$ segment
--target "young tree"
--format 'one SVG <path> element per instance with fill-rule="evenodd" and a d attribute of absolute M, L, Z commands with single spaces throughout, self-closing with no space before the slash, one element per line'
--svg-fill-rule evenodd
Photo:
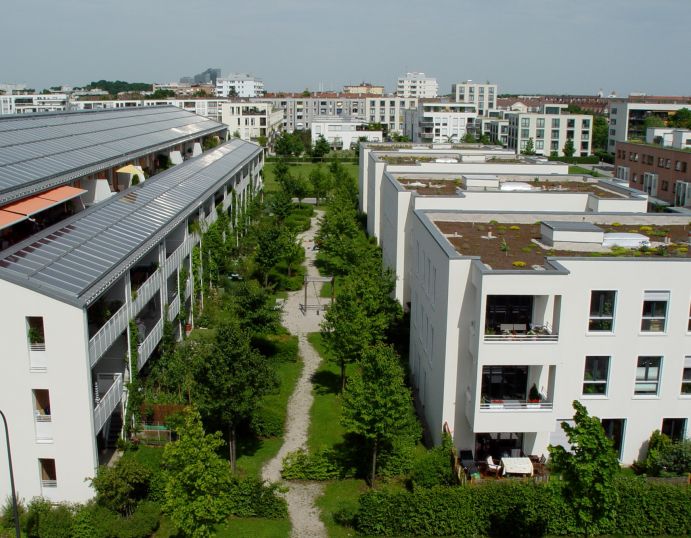
<path fill-rule="evenodd" d="M 376 474 L 378 452 L 383 443 L 390 442 L 403 430 L 409 427 L 413 417 L 411 392 L 404 384 L 404 373 L 397 355 L 392 347 L 381 344 L 363 351 L 361 362 L 361 375 L 355 376 L 351 379 L 343 399 L 343 412 L 341 421 L 346 431 L 360 435 L 370 442 L 371 457 L 370 486 L 374 485 Z"/>
<path fill-rule="evenodd" d="M 287 228 L 282 231 L 281 237 L 282 257 L 287 266 L 287 273 L 288 277 L 292 276 L 292 272 L 295 266 L 302 262 L 305 256 L 304 250 L 296 232 L 291 229 Z"/>
<path fill-rule="evenodd" d="M 312 187 L 312 191 L 316 199 L 316 202 L 318 206 L 321 199 L 325 197 L 330 189 L 331 183 L 330 177 L 322 170 L 321 166 L 317 166 L 310 172 L 309 179 Z"/>
<path fill-rule="evenodd" d="M 476 143 L 476 139 L 474 135 L 470 132 L 468 132 L 462 137 L 462 142 L 467 143 Z"/>
<path fill-rule="evenodd" d="M 293 176 L 293 180 L 290 186 L 292 196 L 298 199 L 298 204 L 301 208 L 302 204 L 302 200 L 307 196 L 308 192 L 308 186 L 307 182 L 302 175 Z"/>
<path fill-rule="evenodd" d="M 489 135 L 485 133 L 480 137 L 479 142 L 484 145 L 489 145 L 491 142 Z"/>
<path fill-rule="evenodd" d="M 294 149 L 294 145 L 292 137 L 290 133 L 284 131 L 280 135 L 276 140 L 274 144 L 274 150 L 276 154 L 280 157 L 289 158 L 293 153 Z"/>
<path fill-rule="evenodd" d="M 606 150 L 607 146 L 608 136 L 608 126 L 606 118 L 602 115 L 595 115 L 593 121 L 593 147 L 602 150 Z"/>
<path fill-rule="evenodd" d="M 215 335 L 213 351 L 202 366 L 197 382 L 195 400 L 206 423 L 224 427 L 228 432 L 231 469 L 236 472 L 236 430 L 239 425 L 251 417 L 262 396 L 273 389 L 277 383 L 276 376 L 267 358 L 251 347 L 249 335 L 241 327 L 237 319 L 231 315 L 221 320 Z"/>
<path fill-rule="evenodd" d="M 646 117 L 644 121 L 644 137 L 646 132 L 648 128 L 657 128 L 666 126 L 665 121 L 661 117 L 653 115 L 649 115 L 651 116 Z"/>
<path fill-rule="evenodd" d="M 610 516 L 615 509 L 618 498 L 613 483 L 615 476 L 619 470 L 619 464 L 611 442 L 606 436 L 603 428 L 598 418 L 589 416 L 587 409 L 577 401 L 573 401 L 575 411 L 573 427 L 564 421 L 561 425 L 571 446 L 571 451 L 567 451 L 563 446 L 549 446 L 550 457 L 554 470 L 560 473 L 566 485 L 563 491 L 587 537 L 593 527 Z"/>
<path fill-rule="evenodd" d="M 212 435 L 205 435 L 199 412 L 190 410 L 186 414 L 184 423 L 178 430 L 178 440 L 166 445 L 163 458 L 163 467 L 166 480 L 164 508 L 169 515 L 174 525 L 187 536 L 198 538 L 211 537 L 213 526 L 221 522 L 229 515 L 231 479 L 227 463 L 216 453 L 223 443 L 218 432 Z"/>
<path fill-rule="evenodd" d="M 331 149 L 330 145 L 323 135 L 320 135 L 314 145 L 312 149 L 312 156 L 315 161 L 319 160 L 330 153 Z"/>
<path fill-rule="evenodd" d="M 113 467 L 101 466 L 98 470 L 97 476 L 90 481 L 97 494 L 97 502 L 101 505 L 124 516 L 131 516 L 138 503 L 146 498 L 149 492 L 151 476 L 151 471 L 146 467 L 132 458 L 124 456 Z"/>
<path fill-rule="evenodd" d="M 525 155 L 535 155 L 535 148 L 533 138 L 531 138 L 533 137 L 529 138 L 523 151 L 524 156 Z"/>
<path fill-rule="evenodd" d="M 280 259 L 281 253 L 281 246 L 280 242 L 281 230 L 277 224 L 273 223 L 269 223 L 260 228 L 257 232 L 257 244 L 254 258 L 262 276 L 264 287 L 268 286 L 269 271 L 276 265 Z"/>
<path fill-rule="evenodd" d="M 269 198 L 268 196 L 267 205 L 270 211 L 277 223 L 282 223 L 290 213 L 293 207 L 292 198 L 285 190 L 282 189 L 272 193 Z"/>
<path fill-rule="evenodd" d="M 675 113 L 670 122 L 672 126 L 678 128 L 682 128 L 691 129 L 691 111 L 687 108 L 682 108 Z"/>
<path fill-rule="evenodd" d="M 568 138 L 562 150 L 564 154 L 564 156 L 568 158 L 572 158 L 576 152 L 573 140 L 574 139 Z"/>

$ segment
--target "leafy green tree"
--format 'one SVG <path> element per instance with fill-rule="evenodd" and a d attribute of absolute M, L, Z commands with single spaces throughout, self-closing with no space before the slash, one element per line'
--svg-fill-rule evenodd
<path fill-rule="evenodd" d="M 305 253 L 296 231 L 287 228 L 282 231 L 281 238 L 282 255 L 281 256 L 287 267 L 287 275 L 290 277 L 295 266 L 301 263 L 305 257 Z"/>
<path fill-rule="evenodd" d="M 195 401 L 207 424 L 213 424 L 228 431 L 230 462 L 234 473 L 236 469 L 236 432 L 238 427 L 252 416 L 262 396 L 272 390 L 277 384 L 276 375 L 268 359 L 252 347 L 248 333 L 242 329 L 237 319 L 229 317 L 222 320 L 216 330 L 213 351 L 203 364 L 196 383 Z"/>
<path fill-rule="evenodd" d="M 257 230 L 257 242 L 254 260 L 258 267 L 262 277 L 264 286 L 268 286 L 269 273 L 274 266 L 279 262 L 282 252 L 280 240 L 281 238 L 281 230 L 277 224 L 268 223 Z"/>
<path fill-rule="evenodd" d="M 474 135 L 470 132 L 468 132 L 462 137 L 462 142 L 467 143 L 476 143 L 476 139 Z"/>
<path fill-rule="evenodd" d="M 691 111 L 687 108 L 683 108 L 675 112 L 670 121 L 670 123 L 673 127 L 691 129 Z"/>
<path fill-rule="evenodd" d="M 343 412 L 341 421 L 346 431 L 360 435 L 370 442 L 370 486 L 374 485 L 376 475 L 378 451 L 384 443 L 393 441 L 400 430 L 406 429 L 414 419 L 411 394 L 404 382 L 404 374 L 399 358 L 391 346 L 379 345 L 367 349 L 363 352 L 361 362 L 361 375 L 355 376 L 351 379 L 343 398 Z"/>
<path fill-rule="evenodd" d="M 151 99 L 163 99 L 174 98 L 176 93 L 172 90 L 161 89 L 159 88 L 154 91 L 149 97 Z"/>
<path fill-rule="evenodd" d="M 152 474 L 149 469 L 130 457 L 123 457 L 112 467 L 100 466 L 96 478 L 91 479 L 91 483 L 97 494 L 97 502 L 103 506 L 124 516 L 130 516 L 139 502 L 147 498 L 149 491 Z"/>
<path fill-rule="evenodd" d="M 315 161 L 319 160 L 330 153 L 331 149 L 330 145 L 323 135 L 320 135 L 317 139 L 312 149 L 312 156 Z"/>
<path fill-rule="evenodd" d="M 268 142 L 267 136 L 261 135 L 258 137 L 257 138 L 257 143 L 263 147 L 266 147 Z"/>
<path fill-rule="evenodd" d="M 619 470 L 619 463 L 611 441 L 607 437 L 599 419 L 589 415 L 587 409 L 577 401 L 573 401 L 575 412 L 573 426 L 564 421 L 561 425 L 571 446 L 571 451 L 567 451 L 563 446 L 549 446 L 551 461 L 554 470 L 559 473 L 566 485 L 564 489 L 567 501 L 573 508 L 578 521 L 587 537 L 594 526 L 612 516 L 616 508 L 618 498 L 614 484 L 614 479 Z"/>
<path fill-rule="evenodd" d="M 252 280 L 242 282 L 228 290 L 227 295 L 231 303 L 230 307 L 233 311 L 243 330 L 254 336 L 275 332 L 280 326 L 280 313 L 275 307 L 275 297 L 265 288 L 261 287 L 257 281 Z"/>
<path fill-rule="evenodd" d="M 608 124 L 606 118 L 602 115 L 595 115 L 593 119 L 593 146 L 598 149 L 606 150 L 607 146 L 608 138 Z"/>
<path fill-rule="evenodd" d="M 331 179 L 323 170 L 320 166 L 316 166 L 310 173 L 309 178 L 312 188 L 312 192 L 316 199 L 317 206 L 319 204 L 321 199 L 325 197 L 329 191 L 331 186 Z"/>
<path fill-rule="evenodd" d="M 302 200 L 307 196 L 309 192 L 309 188 L 307 182 L 302 175 L 298 175 L 293 177 L 293 181 L 290 185 L 291 191 L 292 196 L 298 199 L 298 204 L 301 208 L 302 204 Z"/>
<path fill-rule="evenodd" d="M 484 145 L 489 145 L 491 142 L 489 135 L 485 133 L 480 137 L 479 142 Z"/>
<path fill-rule="evenodd" d="M 654 115 L 650 115 L 644 119 L 644 135 L 648 128 L 657 128 L 666 127 L 665 121 L 661 117 Z"/>
<path fill-rule="evenodd" d="M 189 411 L 185 417 L 184 423 L 178 430 L 178 440 L 166 445 L 163 458 L 163 466 L 166 483 L 164 508 L 174 525 L 186 536 L 197 538 L 206 538 L 212 536 L 213 527 L 224 520 L 229 515 L 231 478 L 227 462 L 218 456 L 218 451 L 224 444 L 219 433 L 211 435 L 205 434 L 199 413 L 195 411 Z"/>
<path fill-rule="evenodd" d="M 526 144 L 525 148 L 522 153 L 525 155 L 535 155 L 535 148 L 533 138 L 531 138 L 533 137 L 529 138 Z"/>
<path fill-rule="evenodd" d="M 267 197 L 267 205 L 272 215 L 278 223 L 282 223 L 291 212 L 293 206 L 292 199 L 289 193 L 285 192 L 282 188 L 281 190 L 271 193 L 271 195 Z"/>
<path fill-rule="evenodd" d="M 570 158 L 574 156 L 575 152 L 575 148 L 573 140 L 574 139 L 568 138 L 562 150 L 563 153 L 565 157 Z"/>

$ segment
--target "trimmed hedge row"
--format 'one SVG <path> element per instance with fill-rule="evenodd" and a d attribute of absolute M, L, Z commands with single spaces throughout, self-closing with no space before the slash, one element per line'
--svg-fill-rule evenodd
<path fill-rule="evenodd" d="M 579 157 L 571 157 L 571 158 L 564 156 L 559 157 L 555 157 L 549 156 L 548 159 L 550 161 L 557 161 L 564 162 L 570 164 L 598 164 L 600 161 L 600 157 L 596 155 L 590 155 L 592 156 Z"/>
<path fill-rule="evenodd" d="M 496 536 L 533 537 L 545 535 L 568 535 L 583 534 L 583 530 L 578 527 L 573 512 L 562 496 L 563 484 L 555 481 L 545 484 L 517 481 L 486 482 L 477 486 L 457 487 L 439 487 L 396 493 L 381 491 L 369 492 L 360 497 L 358 510 L 354 522 L 356 529 L 364 535 L 463 536 Z M 644 536 L 653 535 L 687 535 L 691 533 L 691 488 L 672 484 L 652 483 L 641 478 L 619 477 L 616 482 L 619 501 L 615 517 L 595 529 L 590 529 L 591 534 L 610 534 Z"/>

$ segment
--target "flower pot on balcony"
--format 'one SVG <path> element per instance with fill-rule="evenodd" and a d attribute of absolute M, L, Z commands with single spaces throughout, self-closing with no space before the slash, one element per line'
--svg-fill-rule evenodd
<path fill-rule="evenodd" d="M 489 408 L 492 409 L 500 409 L 504 407 L 504 403 L 503 400 L 491 400 L 489 404 Z"/>

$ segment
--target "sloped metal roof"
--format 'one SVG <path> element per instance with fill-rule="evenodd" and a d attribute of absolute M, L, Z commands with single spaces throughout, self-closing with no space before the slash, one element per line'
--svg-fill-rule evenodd
<path fill-rule="evenodd" d="M 9 116 L 0 116 L 0 204 L 102 170 L 145 154 L 202 136 L 222 131 L 227 126 L 173 106 L 149 107 Z"/>
<path fill-rule="evenodd" d="M 181 222 L 193 213 L 231 177 L 260 154 L 263 150 L 257 145 L 239 140 L 233 140 L 157 175 L 155 180 L 146 181 L 51 227 L 0 253 L 0 278 L 78 306 L 88 304 Z"/>

